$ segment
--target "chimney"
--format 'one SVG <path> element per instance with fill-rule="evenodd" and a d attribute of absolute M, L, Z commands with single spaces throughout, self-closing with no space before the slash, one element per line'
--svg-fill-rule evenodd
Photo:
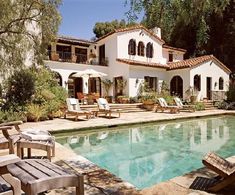
<path fill-rule="evenodd" d="M 157 27 L 154 27 L 152 30 L 154 34 L 160 38 L 161 40 L 161 28 Z"/>

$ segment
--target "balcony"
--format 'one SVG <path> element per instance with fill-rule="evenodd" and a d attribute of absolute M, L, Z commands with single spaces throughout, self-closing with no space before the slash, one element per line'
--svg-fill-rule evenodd
<path fill-rule="evenodd" d="M 66 62 L 76 63 L 80 64 L 95 65 L 104 66 L 108 66 L 108 58 L 103 58 L 99 59 L 99 57 L 94 58 L 90 58 L 88 61 L 88 56 L 84 54 L 74 53 L 76 54 L 70 53 L 72 52 L 68 52 L 56 51 L 57 52 L 48 51 L 49 60 L 55 61 Z"/>

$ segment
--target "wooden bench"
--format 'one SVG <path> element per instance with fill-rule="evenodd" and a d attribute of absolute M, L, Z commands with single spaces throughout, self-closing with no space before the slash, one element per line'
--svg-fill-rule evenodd
<path fill-rule="evenodd" d="M 40 160 L 30 159 L 28 160 L 22 160 L 13 164 L 7 165 L 7 171 L 12 175 L 17 178 L 21 181 L 21 187 L 24 192 L 28 195 L 35 195 L 39 193 L 44 192 L 48 190 L 66 187 L 76 187 L 76 195 L 84 195 L 84 179 L 82 175 L 77 175 L 69 173 L 68 171 L 46 160 Z"/>

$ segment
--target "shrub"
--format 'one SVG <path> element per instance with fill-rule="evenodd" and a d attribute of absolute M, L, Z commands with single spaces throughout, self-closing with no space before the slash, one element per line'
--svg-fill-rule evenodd
<path fill-rule="evenodd" d="M 235 100 L 235 82 L 230 82 L 229 87 L 229 89 L 226 93 L 228 102 L 229 101 L 230 102 L 234 102 Z"/>
<path fill-rule="evenodd" d="M 14 121 L 20 120 L 22 121 L 26 121 L 26 116 L 24 112 L 15 112 L 11 110 L 9 111 L 0 111 L 0 123 Z"/>
<path fill-rule="evenodd" d="M 22 110 L 25 105 L 31 100 L 31 98 L 35 91 L 35 81 L 34 77 L 32 73 L 29 69 L 21 69 L 23 70 L 18 70 L 13 73 L 13 75 L 8 78 L 6 84 L 6 100 L 5 109 L 9 110 L 9 109 L 13 108 L 11 109 L 17 110 L 18 105 L 19 106 L 22 108 L 19 110 Z"/>
<path fill-rule="evenodd" d="M 205 106 L 203 102 L 196 102 L 195 105 L 195 110 L 198 111 L 205 110 Z"/>
<path fill-rule="evenodd" d="M 26 108 L 27 114 L 26 113 L 27 119 L 27 121 L 40 121 L 38 120 L 42 117 L 45 117 L 46 115 L 46 110 L 44 106 L 41 106 L 37 104 L 29 104 L 29 106 L 28 104 Z"/>

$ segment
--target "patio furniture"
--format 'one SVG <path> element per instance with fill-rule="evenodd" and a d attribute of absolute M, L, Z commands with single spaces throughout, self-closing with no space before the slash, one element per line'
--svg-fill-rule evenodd
<path fill-rule="evenodd" d="M 35 195 L 44 192 L 48 190 L 67 187 L 76 187 L 76 195 L 84 195 L 84 179 L 82 175 L 78 174 L 72 174 L 65 169 L 57 165 L 46 160 L 38 159 L 29 159 L 27 160 L 18 160 L 18 161 L 5 166 L 5 170 L 1 170 L 1 174 L 9 173 L 21 181 L 21 187 L 23 191 L 24 191 L 26 195 Z"/>
<path fill-rule="evenodd" d="M 223 158 L 212 152 L 210 152 L 203 158 L 202 162 L 208 169 L 213 170 L 216 174 L 217 172 L 218 176 L 211 178 L 197 177 L 193 182 L 190 187 L 192 189 L 202 190 L 212 192 L 216 192 L 223 189 L 224 188 L 233 183 L 235 183 L 235 164 L 230 162 Z"/>
<path fill-rule="evenodd" d="M 78 101 L 80 101 L 83 105 L 84 103 L 85 97 L 83 93 L 79 92 L 77 92 L 77 97 Z"/>
<path fill-rule="evenodd" d="M 178 106 L 180 110 L 183 110 L 191 112 L 195 112 L 195 108 L 194 105 L 184 105 L 181 100 L 180 98 L 176 97 L 175 96 L 174 100 L 176 104 L 176 106 Z"/>
<path fill-rule="evenodd" d="M 20 161 L 20 159 L 14 155 L 7 155 L 9 156 L 0 157 L 0 175 L 1 173 L 0 180 L 0 195 L 21 195 L 21 185 L 19 180 L 8 173 L 5 173 L 6 167 L 8 165 L 12 163 L 14 163 Z"/>
<path fill-rule="evenodd" d="M 75 116 L 75 121 L 77 121 L 79 116 L 86 116 L 86 119 L 89 119 L 90 118 L 92 113 L 91 112 L 86 110 L 82 110 L 79 105 L 78 99 L 72 98 L 68 98 L 66 99 L 68 110 L 64 112 L 64 117 L 65 119 L 67 114 Z"/>
<path fill-rule="evenodd" d="M 31 134 L 37 134 L 38 138 L 39 139 L 27 139 L 22 135 L 28 131 L 26 130 L 22 131 L 19 126 L 19 125 L 23 123 L 22 121 L 12 121 L 14 122 L 9 122 L 0 124 L 0 129 L 2 132 L 4 136 L 2 139 L 2 143 L 0 144 L 0 148 L 3 149 L 8 149 L 9 147 L 9 152 L 10 154 L 14 154 L 14 146 L 17 145 L 17 155 L 22 158 L 24 157 L 24 148 L 27 148 L 28 154 L 27 153 L 28 158 L 31 158 L 31 151 L 32 149 L 36 149 L 43 150 L 47 152 L 47 157 L 50 161 L 51 160 L 51 156 L 55 156 L 55 143 L 54 139 L 51 135 L 49 139 L 41 139 L 39 134 L 36 133 L 40 130 L 34 129 L 30 129 L 29 133 L 28 133 L 30 136 L 30 131 L 32 132 Z M 12 130 L 15 129 L 17 133 L 17 134 L 10 135 L 9 130 Z"/>
<path fill-rule="evenodd" d="M 163 112 L 166 110 L 170 110 L 170 113 L 178 113 L 179 111 L 179 107 L 177 106 L 169 106 L 165 100 L 164 98 L 158 98 L 158 100 L 159 104 L 154 107 L 155 112 L 158 112 L 156 111 L 161 110 Z"/>
<path fill-rule="evenodd" d="M 98 109 L 99 109 L 98 114 L 100 113 L 104 113 L 106 118 L 108 114 L 108 117 L 110 120 L 112 113 L 118 113 L 118 117 L 120 117 L 120 111 L 121 113 L 122 109 L 111 109 L 106 99 L 104 98 L 99 98 L 95 101 L 97 101 Z"/>

